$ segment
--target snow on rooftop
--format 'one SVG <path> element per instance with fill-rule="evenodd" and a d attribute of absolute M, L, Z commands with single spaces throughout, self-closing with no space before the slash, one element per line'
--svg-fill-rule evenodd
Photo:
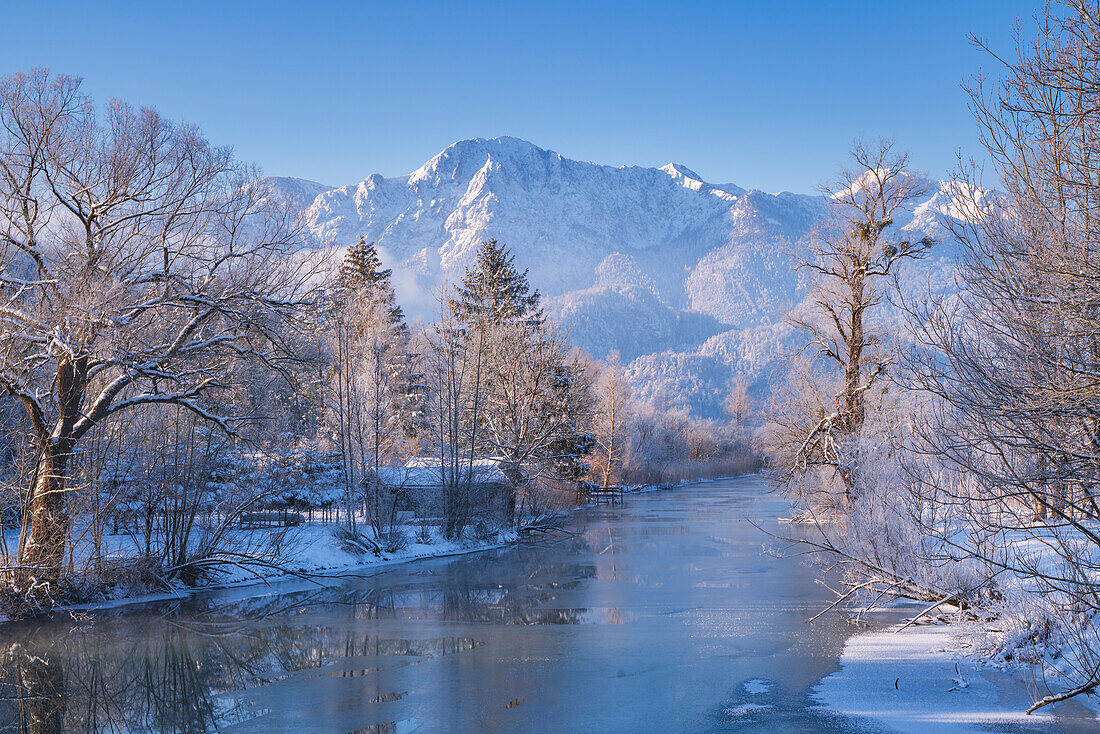
<path fill-rule="evenodd" d="M 379 473 L 383 483 L 395 487 L 437 487 L 443 484 L 444 472 L 438 457 L 415 457 L 408 460 L 403 467 L 383 467 Z M 501 460 L 494 458 L 479 458 L 471 462 L 465 461 L 460 469 L 465 479 L 466 471 L 472 471 L 471 483 L 476 485 L 499 484 L 507 482 L 501 467 Z"/>

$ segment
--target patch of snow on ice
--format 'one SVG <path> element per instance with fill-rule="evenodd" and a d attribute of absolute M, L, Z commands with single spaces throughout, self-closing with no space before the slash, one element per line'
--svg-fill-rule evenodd
<path fill-rule="evenodd" d="M 1051 713 L 1039 711 L 1029 717 L 1023 714 L 1030 703 L 1025 692 L 1002 689 L 986 678 L 973 662 L 952 651 L 955 647 L 956 625 L 912 627 L 898 634 L 887 630 L 858 635 L 846 643 L 841 659 L 841 669 L 822 680 L 815 688 L 814 696 L 823 708 L 848 716 L 870 719 L 893 731 L 919 733 L 933 731 L 946 733 L 988 731 L 990 726 L 1036 724 L 1042 719 L 1053 720 Z"/>
<path fill-rule="evenodd" d="M 746 682 L 743 686 L 745 691 L 750 694 L 755 695 L 766 693 L 775 685 L 770 681 L 758 678 Z"/>
<path fill-rule="evenodd" d="M 744 717 L 755 713 L 759 713 L 774 708 L 770 705 L 748 703 L 732 707 L 727 709 L 727 713 L 736 718 Z"/>

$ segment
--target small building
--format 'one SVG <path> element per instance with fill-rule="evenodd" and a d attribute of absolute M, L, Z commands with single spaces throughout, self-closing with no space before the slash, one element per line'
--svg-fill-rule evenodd
<path fill-rule="evenodd" d="M 471 509 L 493 511 L 502 508 L 508 482 L 502 467 L 503 461 L 495 458 L 482 458 L 462 462 L 457 479 L 452 475 L 452 469 L 449 465 L 444 469 L 439 457 L 413 457 L 401 466 L 386 467 L 380 470 L 379 479 L 386 488 L 400 497 L 399 505 L 404 511 L 413 510 L 418 517 L 440 517 L 442 509 L 445 476 L 450 485 L 477 498 L 477 502 L 471 502 Z"/>

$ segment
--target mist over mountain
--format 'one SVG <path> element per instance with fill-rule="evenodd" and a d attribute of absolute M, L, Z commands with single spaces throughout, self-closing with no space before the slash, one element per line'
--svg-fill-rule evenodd
<path fill-rule="evenodd" d="M 707 182 L 685 165 L 615 167 L 573 160 L 520 139 L 503 137 L 457 141 L 409 175 L 387 178 L 374 173 L 358 183 L 335 188 L 294 178 L 267 178 L 255 183 L 266 192 L 283 195 L 299 209 L 316 248 L 345 248 L 362 236 L 378 245 L 387 265 L 394 268 L 400 302 L 411 317 L 433 318 L 440 284 L 459 278 L 482 240 L 495 238 L 511 247 L 519 267 L 529 269 L 530 282 L 544 294 L 548 311 L 568 330 L 572 342 L 601 358 L 618 351 L 639 396 L 670 408 L 686 408 L 699 417 L 719 417 L 729 381 L 742 374 L 761 392 L 777 364 L 793 351 L 796 341 L 783 315 L 799 306 L 807 291 L 807 278 L 793 267 L 809 248 L 811 231 L 827 216 L 828 201 L 822 196 L 766 192 Z M 956 255 L 941 218 L 956 214 L 951 183 L 929 182 L 929 198 L 916 203 L 896 225 L 908 237 L 932 236 L 939 243 L 924 261 L 906 263 L 900 274 L 904 290 L 914 294 L 949 287 Z"/>

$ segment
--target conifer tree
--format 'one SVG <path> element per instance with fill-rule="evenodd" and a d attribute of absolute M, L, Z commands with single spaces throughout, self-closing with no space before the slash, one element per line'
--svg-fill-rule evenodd
<path fill-rule="evenodd" d="M 532 291 L 527 280 L 527 271 L 517 271 L 511 251 L 493 239 L 482 243 L 476 259 L 445 304 L 459 325 L 466 355 L 471 355 L 475 368 L 468 373 L 478 386 L 469 393 L 483 396 L 477 410 L 477 449 L 482 455 L 500 457 L 509 484 L 504 511 L 510 522 L 538 479 L 551 477 L 577 479 L 588 470 L 582 459 L 591 450 L 591 441 L 578 430 L 578 416 L 588 409 L 587 384 L 569 358 L 564 336 L 547 323 L 537 290 Z"/>
<path fill-rule="evenodd" d="M 588 459 L 598 446 L 595 436 L 588 432 L 582 424 L 591 423 L 591 417 L 596 410 L 590 383 L 584 370 L 574 358 L 557 363 L 554 367 L 554 386 L 547 402 L 547 417 L 560 416 L 555 438 L 547 445 L 551 473 L 561 479 L 579 484 L 590 473 L 591 467 Z"/>
<path fill-rule="evenodd" d="M 326 403 L 328 419 L 344 462 L 345 498 L 351 529 L 355 530 L 354 513 L 362 511 L 377 537 L 383 541 L 395 519 L 397 494 L 379 483 L 379 469 L 414 451 L 412 429 L 416 424 L 421 396 L 408 348 L 408 331 L 391 282 L 391 269 L 383 269 L 375 247 L 362 239 L 348 250 L 333 285 L 333 309 L 325 337 L 331 370 Z"/>
<path fill-rule="evenodd" d="M 396 297 L 392 284 L 392 269 L 382 267 L 381 261 L 374 243 L 366 243 L 364 238 L 360 237 L 359 242 L 348 249 L 335 280 L 335 299 L 338 304 L 346 305 L 349 299 L 362 296 L 389 305 L 392 320 L 395 324 L 404 322 L 403 310 L 396 304 Z"/>
<path fill-rule="evenodd" d="M 493 238 L 482 243 L 473 267 L 467 269 L 461 284 L 455 288 L 455 295 L 451 300 L 452 310 L 459 321 L 468 326 L 488 327 L 513 322 L 524 322 L 540 327 L 546 319 L 540 304 L 541 295 L 538 290 L 531 292 L 527 279 L 528 270 L 519 273 L 514 264 L 514 258 L 509 248 L 500 244 Z"/>

